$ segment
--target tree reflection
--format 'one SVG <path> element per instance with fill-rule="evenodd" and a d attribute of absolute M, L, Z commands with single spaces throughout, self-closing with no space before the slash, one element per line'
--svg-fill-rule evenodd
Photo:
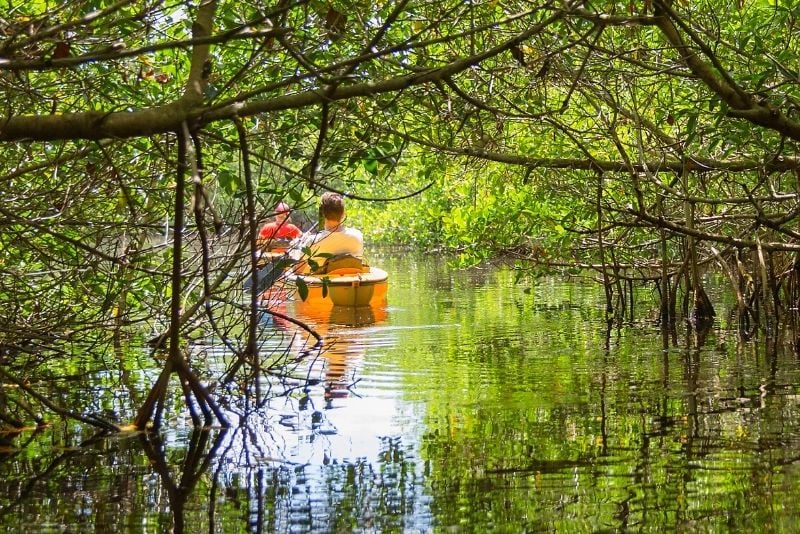
<path fill-rule="evenodd" d="M 53 485 L 62 486 L 63 470 L 70 466 L 70 461 L 85 455 L 86 450 L 94 445 L 101 444 L 108 437 L 108 433 L 97 433 L 74 447 L 67 447 L 63 453 L 56 455 L 48 461 L 34 474 L 28 475 L 22 485 L 14 487 L 17 481 L 13 480 L 5 480 L 5 490 L 15 497 L 0 507 L 0 525 L 8 523 L 2 519 L 15 512 L 34 496 L 37 491 Z M 3 450 L 0 456 L 0 465 L 17 460 L 17 456 L 22 457 L 28 447 L 34 447 L 37 440 L 43 436 L 42 428 L 40 427 L 33 432 L 21 443 L 15 445 L 14 439 L 23 436 L 22 432 L 7 432 L 2 434 Z"/>
<path fill-rule="evenodd" d="M 204 475 L 208 469 L 226 435 L 225 429 L 217 433 L 211 445 L 207 450 L 211 430 L 194 428 L 190 438 L 188 448 L 182 461 L 177 463 L 174 458 L 169 458 L 161 434 L 153 433 L 140 433 L 140 442 L 154 470 L 159 476 L 168 498 L 169 508 L 173 517 L 173 533 L 181 533 L 185 531 L 185 506 L 188 499 L 194 490 L 198 482 Z M 213 532 L 214 516 L 214 506 L 209 506 L 209 523 Z M 196 531 L 191 526 L 189 531 Z"/>

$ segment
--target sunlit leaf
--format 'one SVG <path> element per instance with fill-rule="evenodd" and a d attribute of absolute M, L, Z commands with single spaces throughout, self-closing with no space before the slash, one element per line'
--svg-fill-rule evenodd
<path fill-rule="evenodd" d="M 302 278 L 297 278 L 296 282 L 298 293 L 301 300 L 304 301 L 308 298 L 309 289 L 306 283 Z"/>

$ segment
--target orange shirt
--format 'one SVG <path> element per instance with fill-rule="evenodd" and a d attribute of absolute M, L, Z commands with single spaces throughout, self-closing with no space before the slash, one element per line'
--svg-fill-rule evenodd
<path fill-rule="evenodd" d="M 266 240 L 269 239 L 284 239 L 291 240 L 300 236 L 302 232 L 298 227 L 291 223 L 287 222 L 280 223 L 276 222 L 271 222 L 264 225 L 259 232 L 258 239 Z"/>

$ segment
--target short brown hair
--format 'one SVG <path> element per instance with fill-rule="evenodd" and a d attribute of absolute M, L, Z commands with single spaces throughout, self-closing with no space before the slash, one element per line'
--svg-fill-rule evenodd
<path fill-rule="evenodd" d="M 320 205 L 320 212 L 324 218 L 330 220 L 341 221 L 344 215 L 345 208 L 344 199 L 340 194 L 333 192 L 327 192 L 322 195 Z"/>

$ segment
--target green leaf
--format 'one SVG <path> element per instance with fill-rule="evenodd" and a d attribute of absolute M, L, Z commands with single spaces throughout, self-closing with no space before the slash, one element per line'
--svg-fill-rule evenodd
<path fill-rule="evenodd" d="M 696 127 L 697 127 L 698 116 L 698 112 L 694 112 L 689 115 L 686 130 L 687 144 L 691 142 L 695 138 L 697 131 Z"/>
<path fill-rule="evenodd" d="M 303 198 L 302 192 L 294 188 L 293 188 L 288 191 L 290 199 L 291 199 L 292 203 L 296 205 L 302 203 L 304 199 Z"/>
<path fill-rule="evenodd" d="M 307 285 L 302 278 L 298 278 L 296 282 L 297 286 L 298 293 L 302 301 L 304 301 L 308 298 L 309 290 Z"/>
<path fill-rule="evenodd" d="M 364 169 L 372 175 L 376 175 L 378 171 L 378 165 L 377 160 L 373 159 L 364 159 L 363 162 Z"/>
<path fill-rule="evenodd" d="M 243 185 L 239 176 L 231 171 L 223 168 L 217 172 L 217 178 L 219 183 L 223 190 L 229 194 L 232 194 L 241 189 L 243 189 Z"/>

